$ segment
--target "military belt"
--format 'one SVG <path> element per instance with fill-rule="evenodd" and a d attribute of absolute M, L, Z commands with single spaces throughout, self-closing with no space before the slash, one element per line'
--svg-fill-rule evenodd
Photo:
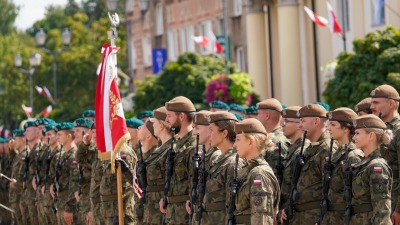
<path fill-rule="evenodd" d="M 328 206 L 328 211 L 344 211 L 346 210 L 346 206 L 345 203 L 330 203 Z"/>
<path fill-rule="evenodd" d="M 179 195 L 177 196 L 168 196 L 168 203 L 172 204 L 177 203 L 182 203 L 187 201 L 188 199 L 189 201 L 189 196 L 187 195 Z"/>
<path fill-rule="evenodd" d="M 152 186 L 147 186 L 146 191 L 149 192 L 160 192 L 164 190 L 164 186 L 162 185 L 156 185 Z"/>
<path fill-rule="evenodd" d="M 93 205 L 95 205 L 101 202 L 101 198 L 99 197 L 95 197 L 97 198 L 90 198 L 91 201 Z"/>
<path fill-rule="evenodd" d="M 369 212 L 373 211 L 373 208 L 371 204 L 369 203 L 365 203 L 367 204 L 352 205 L 352 213 L 355 214 Z"/>
<path fill-rule="evenodd" d="M 316 209 L 320 208 L 320 201 L 313 201 L 315 202 L 310 202 L 302 204 L 296 204 L 294 205 L 295 211 L 300 212 Z"/>
<path fill-rule="evenodd" d="M 239 215 L 235 216 L 235 223 L 238 224 L 251 224 L 251 215 L 249 214 L 245 215 Z"/>
<path fill-rule="evenodd" d="M 101 195 L 100 198 L 101 202 L 117 201 L 118 199 L 118 195 Z"/>
<path fill-rule="evenodd" d="M 213 203 L 203 204 L 205 205 L 204 207 L 204 211 L 208 212 L 221 211 L 226 210 L 226 206 L 224 202 L 219 202 L 221 203 Z"/>

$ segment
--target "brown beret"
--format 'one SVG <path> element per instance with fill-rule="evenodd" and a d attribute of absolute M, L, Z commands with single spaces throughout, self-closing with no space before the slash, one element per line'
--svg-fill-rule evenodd
<path fill-rule="evenodd" d="M 399 101 L 400 99 L 399 94 L 395 88 L 389 85 L 386 84 L 384 85 L 379 86 L 376 88 L 370 93 L 370 97 L 373 98 L 386 98 L 395 100 Z"/>
<path fill-rule="evenodd" d="M 272 99 L 269 99 L 262 101 L 257 104 L 257 108 L 260 110 L 269 110 L 267 109 L 274 110 L 280 112 L 282 111 L 282 106 L 280 102 L 276 99 L 274 98 L 270 98 Z"/>
<path fill-rule="evenodd" d="M 355 110 L 357 113 L 361 111 L 370 109 L 371 103 L 371 98 L 369 97 L 370 98 L 366 98 L 361 101 L 355 106 Z"/>
<path fill-rule="evenodd" d="M 174 98 L 168 102 L 165 103 L 165 106 L 168 111 L 181 112 L 195 112 L 196 110 L 192 102 L 187 98 L 183 96 L 179 96 Z"/>
<path fill-rule="evenodd" d="M 336 109 L 327 113 L 327 115 L 328 119 L 332 121 L 336 121 L 348 123 L 352 123 L 358 116 L 357 115 L 352 109 L 344 107 L 342 107 L 337 109 Z"/>
<path fill-rule="evenodd" d="M 298 118 L 297 113 L 301 108 L 300 106 L 291 106 L 289 107 L 288 107 L 282 110 L 281 113 L 283 118 Z"/>
<path fill-rule="evenodd" d="M 152 136 L 156 137 L 154 133 L 154 131 L 153 122 L 151 120 L 147 120 L 145 123 L 146 128 L 147 128 L 152 135 Z"/>
<path fill-rule="evenodd" d="M 325 108 L 318 104 L 310 104 L 303 107 L 297 112 L 297 116 L 300 118 L 307 117 L 315 117 L 326 118 L 326 114 L 327 112 Z"/>
<path fill-rule="evenodd" d="M 266 132 L 265 128 L 260 121 L 254 118 L 247 118 L 249 119 L 245 119 L 235 124 L 234 131 L 235 129 L 236 134 L 245 133 L 258 133 L 262 134 L 267 135 L 267 130 Z"/>
<path fill-rule="evenodd" d="M 199 111 L 199 112 L 195 114 L 194 119 L 194 124 L 199 125 L 205 125 L 205 126 L 209 125 L 208 117 L 212 112 L 206 110 L 203 110 Z"/>
<path fill-rule="evenodd" d="M 219 112 L 214 112 L 209 114 L 208 117 L 208 122 L 210 123 L 214 123 L 219 121 L 230 120 L 238 121 L 235 115 L 229 112 L 223 111 L 217 111 Z"/>
<path fill-rule="evenodd" d="M 167 115 L 166 112 L 167 112 L 166 107 L 162 106 L 164 107 L 160 107 L 158 108 L 153 111 L 154 117 L 155 118 L 162 121 L 165 121 Z M 152 120 L 153 122 L 155 121 L 153 120 Z M 151 117 L 150 119 L 152 119 Z"/>
<path fill-rule="evenodd" d="M 370 128 L 375 128 L 382 129 L 386 130 L 387 128 L 386 124 L 377 116 L 372 114 L 368 114 L 368 115 L 361 116 L 354 120 L 353 123 L 355 129 Z"/>

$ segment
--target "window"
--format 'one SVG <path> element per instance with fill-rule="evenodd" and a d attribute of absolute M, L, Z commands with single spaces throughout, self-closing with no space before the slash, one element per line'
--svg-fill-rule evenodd
<path fill-rule="evenodd" d="M 143 63 L 145 67 L 147 67 L 152 66 L 152 50 L 151 41 L 151 37 L 144 37 L 142 40 L 143 58 Z"/>
<path fill-rule="evenodd" d="M 162 3 L 157 3 L 156 8 L 156 29 L 155 34 L 158 36 L 163 35 L 164 32 L 164 28 L 163 24 L 164 20 L 163 15 L 163 8 Z"/>
<path fill-rule="evenodd" d="M 242 14 L 242 0 L 234 0 L 233 3 L 233 15 L 234 17 L 241 16 Z"/>
<path fill-rule="evenodd" d="M 178 50 L 177 35 L 175 30 L 169 30 L 167 34 L 168 36 L 167 43 L 168 41 L 168 47 L 167 51 L 168 55 L 168 59 L 172 61 L 177 59 L 178 53 L 179 55 Z"/>
<path fill-rule="evenodd" d="M 199 29 L 200 27 L 199 34 L 202 36 L 206 36 L 209 40 L 208 46 L 206 48 L 202 47 L 200 49 L 200 53 L 204 55 L 204 54 L 208 54 L 211 53 L 212 47 L 211 40 L 213 39 L 212 34 L 212 25 L 211 21 L 206 21 L 202 23 L 201 22 Z"/>
<path fill-rule="evenodd" d="M 372 25 L 375 26 L 381 25 L 385 24 L 385 0 L 371 0 L 372 14 Z"/>
<path fill-rule="evenodd" d="M 136 69 L 136 56 L 137 58 L 136 54 L 135 43 L 133 39 L 131 39 L 131 45 L 129 51 L 131 52 L 127 52 L 131 55 L 131 59 L 129 60 L 132 60 L 132 69 Z"/>
<path fill-rule="evenodd" d="M 194 40 L 191 38 L 194 36 L 193 31 L 193 26 L 187 26 L 189 27 L 182 28 L 180 31 L 180 49 L 181 53 L 188 52 L 186 51 L 193 52 L 195 51 L 195 47 Z"/>
<path fill-rule="evenodd" d="M 238 66 L 238 69 L 241 71 L 246 72 L 246 61 L 244 49 L 243 47 L 237 47 L 236 52 L 236 62 Z"/>
<path fill-rule="evenodd" d="M 125 5 L 125 13 L 129 13 L 133 12 L 134 6 L 134 0 L 126 0 Z"/>
<path fill-rule="evenodd" d="M 338 3 L 337 6 L 338 7 L 336 11 L 338 12 L 337 15 L 337 19 L 339 22 L 343 30 L 344 31 L 349 32 L 350 30 L 349 11 L 349 5 L 348 0 L 338 0 L 337 3 Z"/>

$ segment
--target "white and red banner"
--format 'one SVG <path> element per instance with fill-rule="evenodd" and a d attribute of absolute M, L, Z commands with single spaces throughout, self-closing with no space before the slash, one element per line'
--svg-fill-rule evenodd
<path fill-rule="evenodd" d="M 118 47 L 113 47 L 107 43 L 103 45 L 103 53 L 102 62 L 96 88 L 95 107 L 96 115 L 95 119 L 97 140 L 97 148 L 102 152 L 110 152 L 111 156 L 111 162 L 114 163 L 117 154 L 124 145 L 126 141 L 130 139 L 130 135 L 127 128 L 119 91 L 117 84 L 117 76 L 116 59 L 115 55 L 118 51 Z M 114 170 L 113 163 L 111 169 Z"/>
<path fill-rule="evenodd" d="M 35 88 L 38 92 L 39 94 L 48 98 L 50 102 L 52 102 L 54 105 L 54 99 L 53 99 L 51 94 L 47 87 L 45 86 L 42 87 L 44 88 L 37 86 L 35 86 Z"/>
<path fill-rule="evenodd" d="M 22 108 L 29 119 L 31 117 L 32 111 L 32 107 L 28 107 L 23 104 L 22 103 Z"/>
<path fill-rule="evenodd" d="M 308 7 L 304 6 L 304 9 L 307 14 L 313 22 L 314 22 L 318 25 L 323 26 L 321 27 L 326 27 L 328 24 L 329 23 L 327 19 L 318 15 L 310 9 Z"/>
<path fill-rule="evenodd" d="M 206 47 L 208 46 L 209 41 L 208 37 L 204 36 L 192 36 L 192 38 L 195 42 L 201 46 Z"/>
<path fill-rule="evenodd" d="M 42 112 L 43 117 L 47 117 L 48 115 L 52 110 L 52 105 L 49 105 L 49 106 L 45 108 Z"/>
<path fill-rule="evenodd" d="M 327 4 L 328 12 L 329 27 L 331 31 L 331 32 L 340 34 L 342 33 L 342 29 L 339 23 L 331 5 L 328 0 L 326 3 Z"/>

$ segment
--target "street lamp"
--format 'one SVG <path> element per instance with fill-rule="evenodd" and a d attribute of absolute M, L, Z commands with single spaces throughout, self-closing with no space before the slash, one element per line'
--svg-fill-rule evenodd
<path fill-rule="evenodd" d="M 128 67 L 129 77 L 130 79 L 128 88 L 130 93 L 134 93 L 134 75 L 135 77 L 133 66 L 133 51 L 132 53 L 133 48 L 132 44 L 133 44 L 132 30 L 132 25 L 136 22 L 143 22 L 145 13 L 148 11 L 150 4 L 150 0 L 139 0 L 140 9 L 141 11 L 141 15 L 139 19 L 129 19 L 127 14 L 126 13 L 126 18 L 123 22 L 125 23 L 127 36 L 128 59 Z M 117 11 L 118 7 L 118 0 L 107 0 L 107 9 L 113 12 Z M 126 2 L 128 0 L 125 0 L 125 4 Z"/>
<path fill-rule="evenodd" d="M 46 34 L 42 28 L 35 35 L 37 46 L 42 46 L 42 50 L 47 54 L 51 54 L 53 57 L 52 62 L 53 76 L 54 96 L 54 101 L 56 105 L 57 103 L 57 65 L 56 58 L 58 53 L 61 53 L 61 51 L 51 50 L 47 49 L 43 47 L 45 43 L 46 39 Z M 71 34 L 68 28 L 65 28 L 61 35 L 62 41 L 65 46 L 66 46 L 70 45 L 71 41 Z"/>
<path fill-rule="evenodd" d="M 32 107 L 32 115 L 34 114 L 33 97 L 33 84 L 32 77 L 36 68 L 40 65 L 41 61 L 41 55 L 38 53 L 32 53 L 30 57 L 29 58 L 29 63 L 31 68 L 32 69 L 28 70 L 21 68 L 22 64 L 22 56 L 18 53 L 14 58 L 14 62 L 15 66 L 19 68 L 20 71 L 27 75 L 28 75 L 29 79 L 30 91 L 29 97 L 30 103 L 30 107 Z"/>

